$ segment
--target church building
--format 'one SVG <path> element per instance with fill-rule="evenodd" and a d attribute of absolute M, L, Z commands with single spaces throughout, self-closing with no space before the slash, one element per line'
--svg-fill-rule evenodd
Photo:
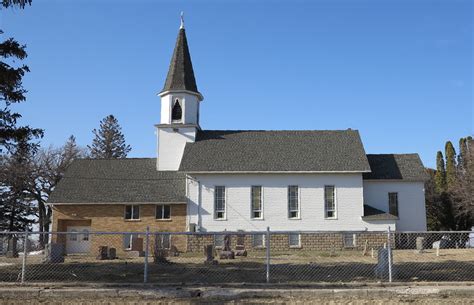
<path fill-rule="evenodd" d="M 206 232 L 237 231 L 264 231 L 268 227 L 276 231 L 381 231 L 389 228 L 401 231 L 425 231 L 426 227 L 424 184 L 426 173 L 418 154 L 366 154 L 358 130 L 207 130 L 202 128 L 200 118 L 200 105 L 205 101 L 197 86 L 183 22 L 179 31 L 164 87 L 158 95 L 161 100 L 161 115 L 159 124 L 155 125 L 158 145 L 156 158 L 96 159 L 80 159 L 72 163 L 50 197 L 49 202 L 53 209 L 53 232 L 83 232 L 83 238 L 73 234 L 66 242 L 66 253 L 87 252 L 91 247 L 88 232 L 144 232 L 148 226 L 152 232 Z M 126 235 L 122 242 L 123 250 L 132 249 L 133 235 Z M 289 242 L 301 246 L 300 236 L 295 234 Z"/>

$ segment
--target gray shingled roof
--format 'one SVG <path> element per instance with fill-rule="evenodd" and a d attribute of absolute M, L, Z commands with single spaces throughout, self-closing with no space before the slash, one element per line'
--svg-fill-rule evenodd
<path fill-rule="evenodd" d="M 197 87 L 193 70 L 193 68 L 187 42 L 186 34 L 184 29 L 180 29 L 170 64 L 167 76 L 163 90 L 161 92 L 172 90 L 186 90 L 194 92 L 199 93 Z"/>
<path fill-rule="evenodd" d="M 49 203 L 84 203 L 125 202 L 171 202 L 186 202 L 185 193 L 185 178 L 184 173 L 157 171 L 155 158 L 147 158 L 145 159 L 82 159 L 76 160 L 71 164 L 48 200 Z"/>
<path fill-rule="evenodd" d="M 195 143 L 187 143 L 180 167 L 180 171 L 191 172 L 299 172 L 318 172 L 345 171 L 364 172 L 370 169 L 358 131 L 353 130 L 335 131 L 236 131 L 209 131 L 199 131 Z"/>
<path fill-rule="evenodd" d="M 375 208 L 369 205 L 364 205 L 364 215 L 361 219 L 368 220 L 396 220 L 399 218 L 396 216 L 388 213 Z"/>
<path fill-rule="evenodd" d="M 426 171 L 418 154 L 368 154 L 367 156 L 371 169 L 371 173 L 363 173 L 363 179 L 374 180 L 395 180 L 418 181 L 425 181 L 428 177 Z"/>

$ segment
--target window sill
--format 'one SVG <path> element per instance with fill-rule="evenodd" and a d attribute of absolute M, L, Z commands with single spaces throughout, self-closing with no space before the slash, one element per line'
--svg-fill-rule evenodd
<path fill-rule="evenodd" d="M 173 220 L 171 219 L 155 219 L 155 221 L 160 222 L 170 222 Z"/>
<path fill-rule="evenodd" d="M 332 217 L 330 218 L 326 217 L 323 219 L 328 220 L 338 220 L 338 218 L 336 217 Z"/>
<path fill-rule="evenodd" d="M 129 222 L 141 222 L 141 219 L 124 219 L 124 221 Z"/>
<path fill-rule="evenodd" d="M 227 219 L 225 218 L 214 218 L 215 221 L 227 221 Z"/>
<path fill-rule="evenodd" d="M 290 220 L 301 220 L 301 217 L 297 217 L 299 218 L 287 218 Z"/>
<path fill-rule="evenodd" d="M 265 219 L 263 218 L 251 218 L 251 220 L 259 221 L 263 221 Z"/>
<path fill-rule="evenodd" d="M 292 249 L 300 249 L 303 247 L 300 245 L 294 246 L 290 245 L 289 248 Z"/>

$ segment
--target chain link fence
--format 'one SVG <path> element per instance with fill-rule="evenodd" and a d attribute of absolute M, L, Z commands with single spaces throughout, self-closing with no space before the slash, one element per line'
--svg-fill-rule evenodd
<path fill-rule="evenodd" d="M 322 232 L 300 231 L 278 232 L 268 230 L 263 232 L 206 232 L 202 233 L 132 232 L 56 232 L 44 234 L 36 232 L 0 232 L 0 282 L 19 282 L 143 283 L 204 284 L 247 283 L 284 283 L 288 284 L 331 283 L 401 282 L 438 281 L 474 281 L 474 232 L 367 232 Z"/>

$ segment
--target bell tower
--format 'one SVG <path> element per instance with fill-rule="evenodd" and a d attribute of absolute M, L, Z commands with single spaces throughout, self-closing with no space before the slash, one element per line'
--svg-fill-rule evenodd
<path fill-rule="evenodd" d="M 159 94 L 161 101 L 161 115 L 160 124 L 156 125 L 158 141 L 158 155 L 157 168 L 161 171 L 173 171 L 178 170 L 186 143 L 195 141 L 196 134 L 199 129 L 199 107 L 203 97 L 197 88 L 186 36 L 184 25 L 183 14 L 181 14 L 181 23 L 175 47 L 173 53 L 164 87 Z"/>

